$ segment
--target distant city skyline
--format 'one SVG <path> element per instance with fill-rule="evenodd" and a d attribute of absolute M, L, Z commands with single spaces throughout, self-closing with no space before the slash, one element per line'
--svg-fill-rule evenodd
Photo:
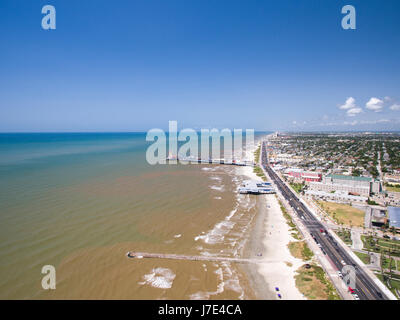
<path fill-rule="evenodd" d="M 239 128 L 260 131 L 396 131 L 400 129 L 400 5 L 398 1 L 293 1 L 202 1 L 198 0 L 104 1 L 23 1 L 3 0 L 0 5 L 0 25 L 3 46 L 0 55 L 0 132 L 143 132 L 153 128 L 168 129 L 168 120 L 177 120 L 180 128 Z M 342 7 L 349 3 L 356 8 L 357 25 L 355 30 L 345 30 L 341 27 Z M 57 26 L 55 30 L 42 30 L 42 6 L 52 4 L 56 9 Z"/>

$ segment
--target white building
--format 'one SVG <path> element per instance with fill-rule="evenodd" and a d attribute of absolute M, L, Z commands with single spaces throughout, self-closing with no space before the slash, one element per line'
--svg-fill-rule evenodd
<path fill-rule="evenodd" d="M 310 190 L 318 191 L 331 192 L 335 191 L 346 192 L 350 195 L 369 197 L 373 193 L 379 194 L 382 190 L 382 186 L 381 181 L 375 179 L 370 177 L 358 177 L 342 175 L 336 175 L 332 174 L 324 177 L 322 182 L 310 182 L 309 187 Z"/>

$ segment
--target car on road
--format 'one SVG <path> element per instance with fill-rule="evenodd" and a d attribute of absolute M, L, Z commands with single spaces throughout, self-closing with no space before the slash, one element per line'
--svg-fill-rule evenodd
<path fill-rule="evenodd" d="M 346 264 L 344 260 L 341 260 L 341 264 L 343 265 L 347 265 Z"/>
<path fill-rule="evenodd" d="M 354 289 L 349 286 L 348 289 L 348 290 L 351 294 L 355 294 L 355 293 Z"/>
<path fill-rule="evenodd" d="M 381 298 L 383 298 L 383 296 L 381 292 L 377 291 L 376 290 L 376 294 Z"/>
<path fill-rule="evenodd" d="M 343 278 L 343 276 L 341 272 L 339 271 L 337 272 L 340 278 Z"/>
<path fill-rule="evenodd" d="M 359 296 L 357 294 L 353 294 L 354 299 L 356 300 L 360 300 Z"/>

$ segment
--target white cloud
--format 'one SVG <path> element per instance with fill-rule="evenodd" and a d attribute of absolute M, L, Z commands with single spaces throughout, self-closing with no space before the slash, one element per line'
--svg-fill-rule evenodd
<path fill-rule="evenodd" d="M 346 121 L 342 123 L 345 125 L 350 125 L 354 126 L 355 125 L 359 123 L 357 122 L 359 121 L 355 120 L 351 122 Z"/>
<path fill-rule="evenodd" d="M 376 112 L 378 112 L 382 111 L 383 107 L 383 101 L 377 98 L 373 97 L 371 97 L 369 101 L 366 104 L 366 108 L 372 110 Z"/>
<path fill-rule="evenodd" d="M 350 97 L 346 99 L 345 104 L 342 105 L 338 108 L 346 110 L 349 109 L 356 108 L 355 101 L 356 100 L 352 97 Z"/>
<path fill-rule="evenodd" d="M 381 119 L 377 120 L 362 120 L 358 121 L 358 120 L 349 121 L 345 121 L 344 120 L 343 125 L 350 125 L 354 126 L 358 124 L 361 125 L 370 125 L 382 123 L 388 123 L 392 122 L 391 120 L 387 119 Z"/>
<path fill-rule="evenodd" d="M 360 124 L 372 124 L 385 123 L 392 122 L 388 119 L 381 119 L 377 120 L 364 120 L 360 121 Z"/>
<path fill-rule="evenodd" d="M 360 113 L 362 113 L 362 108 L 358 107 L 355 103 L 355 99 L 352 97 L 348 97 L 343 105 L 339 106 L 339 108 L 343 110 L 347 110 L 346 113 L 349 116 L 354 116 Z"/>
<path fill-rule="evenodd" d="M 394 111 L 396 111 L 400 110 L 400 104 L 395 104 L 391 106 L 390 105 L 390 109 Z"/>
<path fill-rule="evenodd" d="M 350 109 L 346 112 L 348 116 L 356 116 L 354 115 L 358 114 L 362 112 L 362 109 L 358 107 L 355 107 Z"/>

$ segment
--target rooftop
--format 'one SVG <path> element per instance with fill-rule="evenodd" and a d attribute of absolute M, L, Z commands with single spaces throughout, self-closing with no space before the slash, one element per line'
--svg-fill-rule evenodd
<path fill-rule="evenodd" d="M 347 180 L 358 181 L 373 181 L 374 179 L 370 177 L 354 176 L 341 175 L 333 174 L 329 174 L 325 177 L 329 177 L 335 179 Z"/>
<path fill-rule="evenodd" d="M 340 192 L 336 191 L 337 192 L 333 193 L 322 191 L 310 190 L 306 190 L 305 193 L 309 195 L 313 195 L 321 197 L 332 198 L 338 198 L 356 201 L 365 201 L 369 198 L 361 196 L 349 195 L 350 194 L 344 192 Z"/>

